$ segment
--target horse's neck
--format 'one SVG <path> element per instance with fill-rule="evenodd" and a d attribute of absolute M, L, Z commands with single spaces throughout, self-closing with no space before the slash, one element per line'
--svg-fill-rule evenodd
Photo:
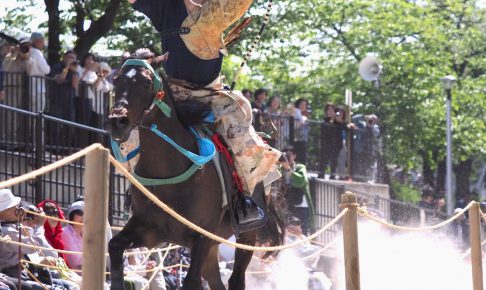
<path fill-rule="evenodd" d="M 140 158 L 138 162 L 136 171 L 138 175 L 149 178 L 164 178 L 173 177 L 186 171 L 193 163 L 167 142 L 148 129 L 140 127 L 139 132 L 140 144 L 141 148 L 140 153 Z M 156 124 L 159 131 L 170 137 L 173 141 L 185 149 L 198 154 L 197 144 L 195 138 L 189 131 L 184 128 L 175 115 L 175 111 L 172 107 L 172 118 L 165 117 L 160 111 L 157 111 L 150 124 Z"/>

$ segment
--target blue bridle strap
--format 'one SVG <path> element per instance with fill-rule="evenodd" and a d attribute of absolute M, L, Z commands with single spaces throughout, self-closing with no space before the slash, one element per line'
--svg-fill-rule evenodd
<path fill-rule="evenodd" d="M 121 163 L 125 163 L 134 158 L 140 151 L 140 146 L 137 147 L 133 150 L 128 153 L 127 156 L 123 156 L 122 152 L 121 152 L 119 144 L 114 140 L 110 137 L 111 145 L 113 153 L 116 159 Z"/>
<path fill-rule="evenodd" d="M 201 156 L 187 150 L 183 148 L 172 140 L 172 139 L 157 129 L 157 127 L 155 124 L 151 124 L 150 130 L 160 137 L 189 159 L 195 164 L 199 166 L 202 166 L 208 162 L 214 157 L 215 151 L 215 146 L 210 140 L 200 137 L 198 133 L 192 128 L 189 128 L 196 138 Z"/>

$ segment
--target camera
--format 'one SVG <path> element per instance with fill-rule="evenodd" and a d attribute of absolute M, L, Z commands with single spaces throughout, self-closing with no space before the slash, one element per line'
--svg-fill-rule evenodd
<path fill-rule="evenodd" d="M 40 213 L 40 211 L 36 206 L 32 205 L 24 205 L 26 204 L 19 206 L 20 214 L 25 213 L 25 214 L 22 219 L 23 220 L 33 220 L 35 219 L 35 215 L 31 213 L 26 212 L 28 211 L 33 212 Z"/>
<path fill-rule="evenodd" d="M 19 49 L 21 53 L 25 53 L 24 54 L 29 52 L 30 50 L 30 49 L 29 45 L 20 45 Z"/>
<path fill-rule="evenodd" d="M 78 61 L 73 61 L 71 64 L 71 65 L 76 66 L 78 66 L 79 62 L 78 64 Z"/>

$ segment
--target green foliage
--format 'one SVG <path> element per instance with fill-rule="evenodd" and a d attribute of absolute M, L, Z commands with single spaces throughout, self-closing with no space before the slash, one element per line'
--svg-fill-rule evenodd
<path fill-rule="evenodd" d="M 421 194 L 419 190 L 408 184 L 403 184 L 399 182 L 395 181 L 392 181 L 391 185 L 396 199 L 405 202 L 416 203 L 421 200 Z"/>
<path fill-rule="evenodd" d="M 273 91 L 281 94 L 287 102 L 302 96 L 310 99 L 316 119 L 321 116 L 323 106 L 328 100 L 343 104 L 345 88 L 353 89 L 354 111 L 362 113 L 378 113 L 385 128 L 388 160 L 406 167 L 421 165 L 418 152 L 424 151 L 434 167 L 445 155 L 445 95 L 440 85 L 439 78 L 448 74 L 455 75 L 459 82 L 453 89 L 453 137 L 455 162 L 465 160 L 473 156 L 485 156 L 486 152 L 486 118 L 485 77 L 486 57 L 486 10 L 478 6 L 476 1 L 405 1 L 399 0 L 377 1 L 368 0 L 348 1 L 342 0 L 320 1 L 316 0 L 302 1 L 283 0 L 276 5 L 280 12 L 272 21 L 270 29 L 263 35 L 261 47 L 249 63 L 251 77 L 266 84 Z M 379 92 L 371 84 L 360 79 L 357 70 L 358 62 L 369 53 L 376 55 L 384 67 Z M 434 160 L 433 150 L 439 152 Z"/>
<path fill-rule="evenodd" d="M 309 98 L 315 119 L 323 115 L 323 105 L 327 102 L 343 103 L 345 89 L 353 90 L 354 112 L 378 114 L 384 128 L 387 160 L 405 167 L 416 167 L 422 163 L 422 154 L 433 167 L 445 157 L 445 95 L 440 85 L 439 78 L 448 74 L 454 75 L 459 80 L 453 89 L 453 151 L 456 164 L 472 157 L 484 158 L 486 154 L 486 73 L 486 10 L 478 1 L 444 0 L 407 1 L 401 0 L 309 0 L 304 1 L 284 0 L 274 3 L 269 24 L 263 34 L 259 45 L 238 79 L 236 89 L 266 87 L 274 94 L 279 94 L 286 103 L 301 97 Z M 105 36 L 109 48 L 120 50 L 133 50 L 139 47 L 149 47 L 160 52 L 160 41 L 150 22 L 142 15 L 135 13 L 126 1 L 122 1 L 112 28 Z M 248 14 L 254 16 L 254 21 L 242 35 L 240 42 L 229 49 L 230 57 L 225 58 L 222 74 L 226 76 L 226 82 L 231 83 L 244 55 L 259 30 L 268 0 L 255 0 Z M 376 55 L 383 66 L 380 90 L 376 90 L 372 84 L 361 80 L 357 72 L 358 62 L 368 54 Z M 15 10 L 6 12 L 9 17 L 2 21 L 12 26 L 24 27 L 30 16 L 22 13 L 32 0 L 21 0 Z M 93 21 L 102 16 L 108 0 L 78 1 L 84 5 L 84 21 Z M 62 11 L 64 28 L 76 27 L 75 4 Z M 68 35 L 72 29 L 66 29 Z"/>

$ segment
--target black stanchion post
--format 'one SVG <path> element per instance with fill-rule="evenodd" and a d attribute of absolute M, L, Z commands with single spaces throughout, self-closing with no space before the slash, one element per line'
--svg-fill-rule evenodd
<path fill-rule="evenodd" d="M 290 145 L 294 145 L 295 139 L 295 121 L 293 116 L 290 116 L 289 119 L 289 143 Z"/>
<path fill-rule="evenodd" d="M 44 146 L 44 132 L 43 127 L 44 129 L 44 122 L 43 115 L 40 111 L 35 118 L 35 132 L 34 130 L 35 138 L 35 169 L 39 169 L 43 166 Z M 44 200 L 43 191 L 42 180 L 42 176 L 37 176 L 35 180 L 35 200 L 37 204 Z"/>

